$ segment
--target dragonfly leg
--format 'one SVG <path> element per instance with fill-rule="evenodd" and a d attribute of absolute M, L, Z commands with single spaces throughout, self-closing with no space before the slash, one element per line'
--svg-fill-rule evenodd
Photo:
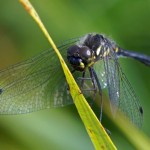
<path fill-rule="evenodd" d="M 80 87 L 82 91 L 92 91 L 96 92 L 97 88 L 96 87 L 94 83 L 93 85 L 94 81 L 94 77 L 93 79 L 90 75 L 90 77 L 85 77 L 85 72 L 83 72 L 82 75 L 82 77 L 78 77 L 77 80 L 81 80 L 81 86 Z M 86 88 L 84 87 L 85 83 L 85 80 L 91 80 L 92 82 L 93 87 L 91 88 Z"/>
<path fill-rule="evenodd" d="M 82 77 L 79 77 L 76 79 L 81 80 L 81 90 L 84 91 L 93 91 L 94 92 L 93 97 L 93 99 L 91 103 L 90 104 L 91 108 L 93 104 L 95 99 L 97 90 L 96 86 L 95 82 L 96 83 L 94 78 L 95 77 L 90 75 L 90 77 L 85 77 L 85 70 L 82 74 Z M 86 84 L 85 81 L 86 80 L 91 80 L 92 82 L 92 86 L 94 87 L 90 88 L 85 88 L 84 85 Z"/>
<path fill-rule="evenodd" d="M 94 79 L 94 82 L 96 81 L 96 82 L 98 89 L 100 97 L 100 118 L 99 118 L 101 123 L 102 119 L 102 118 L 103 104 L 102 93 L 102 89 L 99 81 L 97 75 L 95 71 L 92 67 L 89 68 L 90 74 L 93 78 L 94 76 L 95 81 Z M 94 84 L 95 84 L 96 83 L 94 83 Z"/>

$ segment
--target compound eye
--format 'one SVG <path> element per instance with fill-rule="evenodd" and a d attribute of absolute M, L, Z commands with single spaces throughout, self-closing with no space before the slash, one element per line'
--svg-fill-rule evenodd
<path fill-rule="evenodd" d="M 68 56 L 73 56 L 78 57 L 79 55 L 80 47 L 76 45 L 72 45 L 74 46 L 69 47 L 67 53 Z"/>
<path fill-rule="evenodd" d="M 80 53 L 79 54 L 81 58 L 86 59 L 93 57 L 92 56 L 92 54 L 91 49 L 90 49 L 86 46 L 82 46 L 80 49 Z"/>

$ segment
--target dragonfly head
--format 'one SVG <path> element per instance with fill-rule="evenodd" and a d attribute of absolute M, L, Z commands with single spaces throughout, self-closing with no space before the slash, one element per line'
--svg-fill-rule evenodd
<path fill-rule="evenodd" d="M 81 39 L 80 43 L 72 46 L 68 48 L 67 54 L 67 58 L 69 62 L 75 70 L 79 71 L 83 71 L 88 67 L 92 66 L 100 57 L 102 52 L 101 50 L 102 50 L 106 42 L 105 41 L 105 37 L 104 39 L 103 35 L 97 34 L 89 34 L 87 35 Z"/>
<path fill-rule="evenodd" d="M 74 45 L 70 47 L 69 46 L 67 53 L 67 58 L 69 62 L 75 70 L 80 71 L 84 71 L 86 67 L 90 65 L 91 64 L 93 59 L 94 59 L 93 56 L 93 52 L 89 47 L 85 46 L 82 46 Z"/>

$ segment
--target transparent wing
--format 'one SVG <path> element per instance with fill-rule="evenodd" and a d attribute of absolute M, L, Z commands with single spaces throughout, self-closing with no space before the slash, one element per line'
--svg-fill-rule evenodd
<path fill-rule="evenodd" d="M 105 72 L 104 65 L 104 61 L 102 60 L 100 60 L 96 62 L 93 67 L 94 67 L 94 69 L 97 75 L 99 81 L 102 89 L 106 88 L 107 86 L 106 73 Z"/>
<path fill-rule="evenodd" d="M 0 71 L 0 114 L 15 114 L 26 113 L 42 109 L 53 107 L 57 107 L 64 106 L 70 104 L 74 103 L 73 102 L 70 96 L 68 95 L 67 86 L 66 80 L 59 61 L 56 55 L 52 49 L 45 51 L 38 55 L 20 63 L 13 65 L 8 68 L 4 70 Z M 66 59 L 67 48 L 79 39 L 73 39 L 69 41 L 58 47 L 64 58 Z"/>
<path fill-rule="evenodd" d="M 138 98 L 135 93 L 130 83 L 127 79 L 120 66 L 115 52 L 112 49 L 110 45 L 109 51 L 110 49 L 109 55 L 103 58 L 104 62 L 104 66 L 106 75 L 108 90 L 111 106 L 112 113 L 115 114 L 118 108 L 131 120 L 131 122 L 135 124 L 140 127 L 142 124 L 142 108 L 139 102 Z"/>
<path fill-rule="evenodd" d="M 108 91 L 110 99 L 111 108 L 112 114 L 113 112 L 114 116 L 118 108 L 119 104 L 120 94 L 119 96 L 120 91 L 119 80 L 119 74 L 117 64 L 117 57 L 115 57 L 115 53 L 114 52 L 110 50 L 109 55 L 106 55 L 103 59 L 104 63 L 104 67 L 106 78 Z"/>

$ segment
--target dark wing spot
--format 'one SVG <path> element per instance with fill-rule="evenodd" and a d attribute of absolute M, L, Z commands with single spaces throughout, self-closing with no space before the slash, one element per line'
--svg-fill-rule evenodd
<path fill-rule="evenodd" d="M 141 107 L 139 107 L 139 110 L 142 115 L 143 113 L 143 108 Z"/>
<path fill-rule="evenodd" d="M 0 94 L 2 94 L 3 90 L 1 88 L 0 90 Z"/>

